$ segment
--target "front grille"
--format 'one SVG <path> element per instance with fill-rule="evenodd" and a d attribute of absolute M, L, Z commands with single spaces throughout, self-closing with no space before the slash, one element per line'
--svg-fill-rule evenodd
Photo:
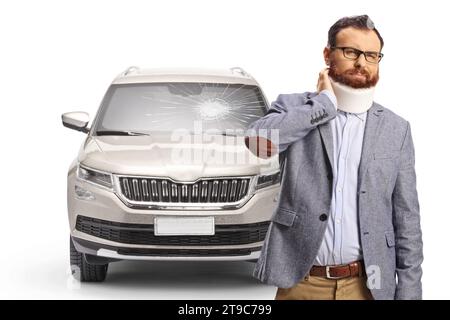
<path fill-rule="evenodd" d="M 231 178 L 209 179 L 202 179 L 194 183 L 183 183 L 175 182 L 169 179 L 129 177 L 119 177 L 120 192 L 127 200 L 137 202 L 176 203 L 180 204 L 187 203 L 213 203 L 222 204 L 238 202 L 246 196 L 249 190 L 250 178 Z"/>
<path fill-rule="evenodd" d="M 78 215 L 76 225 L 76 230 L 103 239 L 126 244 L 153 245 L 236 245 L 253 243 L 263 241 L 269 225 L 270 221 L 249 224 L 235 225 L 215 225 L 215 235 L 186 235 L 154 236 L 154 224 L 133 224 L 113 222 L 109 221 L 92 218 Z"/>

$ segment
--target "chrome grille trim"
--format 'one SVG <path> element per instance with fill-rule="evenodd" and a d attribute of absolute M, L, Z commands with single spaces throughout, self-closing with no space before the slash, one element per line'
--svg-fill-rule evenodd
<path fill-rule="evenodd" d="M 236 191 L 237 189 L 238 183 L 236 179 L 233 179 L 231 184 L 230 197 L 230 201 L 234 201 L 236 195 Z"/>
<path fill-rule="evenodd" d="M 164 177 L 131 176 L 127 175 L 114 175 L 117 196 L 128 206 L 144 209 L 191 209 L 195 210 L 202 209 L 235 209 L 240 207 L 248 201 L 253 194 L 252 188 L 256 180 L 256 176 L 222 177 L 201 178 L 194 181 L 176 181 L 170 178 Z"/>

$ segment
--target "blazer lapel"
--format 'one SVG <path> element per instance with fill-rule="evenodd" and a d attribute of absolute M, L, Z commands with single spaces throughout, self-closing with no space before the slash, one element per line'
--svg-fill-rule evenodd
<path fill-rule="evenodd" d="M 327 121 L 327 122 L 323 124 L 318 126 L 319 131 L 322 138 L 323 143 L 325 147 L 326 152 L 329 162 L 331 166 L 332 170 L 331 172 L 334 172 L 334 163 L 333 159 L 334 155 L 333 147 L 333 139 L 331 125 L 331 121 Z"/>
<path fill-rule="evenodd" d="M 367 168 L 373 158 L 373 149 L 376 143 L 377 138 L 379 135 L 380 124 L 381 124 L 383 117 L 383 109 L 379 104 L 373 103 L 367 114 L 362 147 L 361 158 L 358 170 L 358 184 L 357 189 L 359 193 L 361 182 L 362 182 L 367 171 Z"/>

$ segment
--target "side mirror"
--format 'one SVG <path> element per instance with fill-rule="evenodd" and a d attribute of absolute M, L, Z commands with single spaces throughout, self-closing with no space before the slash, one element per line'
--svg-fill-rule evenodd
<path fill-rule="evenodd" d="M 86 133 L 89 132 L 89 128 L 87 126 L 89 122 L 89 114 L 85 112 L 70 112 L 62 114 L 62 122 L 64 126 L 68 128 Z"/>

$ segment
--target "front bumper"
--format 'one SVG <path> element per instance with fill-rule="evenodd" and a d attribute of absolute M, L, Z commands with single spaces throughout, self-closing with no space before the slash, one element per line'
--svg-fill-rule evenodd
<path fill-rule="evenodd" d="M 73 242 L 77 251 L 89 255 L 88 261 L 94 264 L 102 264 L 115 261 L 124 260 L 145 260 L 150 261 L 154 260 L 163 261 L 228 261 L 251 260 L 259 259 L 261 246 L 239 249 L 161 249 L 135 249 L 127 247 L 120 247 L 105 245 L 94 242 L 88 241 L 74 237 L 72 237 Z"/>
<path fill-rule="evenodd" d="M 113 260 L 251 260 L 258 259 L 271 216 L 277 205 L 279 186 L 275 186 L 264 189 L 253 195 L 246 204 L 235 210 L 157 210 L 129 208 L 112 192 L 77 179 L 74 170 L 70 170 L 68 178 L 68 210 L 71 236 L 78 251 L 90 255 Z M 152 228 L 155 216 L 214 216 L 216 231 L 215 236 L 186 236 L 154 237 Z M 95 200 L 81 200 L 77 198 L 74 191 L 75 185 L 89 191 L 95 196 Z"/>

